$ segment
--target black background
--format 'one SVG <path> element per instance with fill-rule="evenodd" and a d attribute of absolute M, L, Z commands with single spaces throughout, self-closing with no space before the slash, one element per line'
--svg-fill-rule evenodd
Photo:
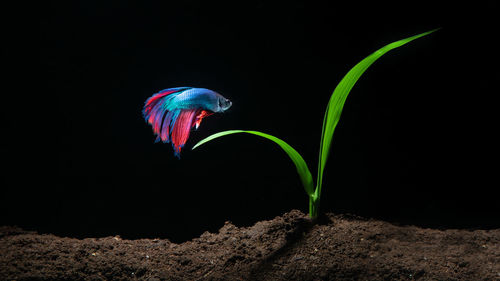
<path fill-rule="evenodd" d="M 494 26 L 495 4 L 474 8 L 428 5 L 383 5 L 339 4 L 327 1 L 256 1 L 223 3 L 207 1 L 66 1 L 45 5 L 33 24 L 22 24 L 23 18 L 3 23 L 7 42 L 2 47 L 5 75 L 2 121 L 2 157 L 1 224 L 17 225 L 42 232 L 74 237 L 120 235 L 125 238 L 162 237 L 178 242 L 193 238 L 205 231 L 216 231 L 227 219 L 240 226 L 271 218 L 293 209 L 308 210 L 308 200 L 291 161 L 274 143 L 249 135 L 237 135 L 223 138 L 191 151 L 190 147 L 203 138 L 218 131 L 233 129 L 259 130 L 282 138 L 301 153 L 315 176 L 323 114 L 332 91 L 346 72 L 367 55 L 388 43 L 436 28 L 443 29 L 386 54 L 363 75 L 351 92 L 334 136 L 332 152 L 326 169 L 321 208 L 323 212 L 350 213 L 400 223 L 439 228 L 499 228 L 497 143 L 498 49 L 494 42 L 498 34 Z M 211 88 L 234 102 L 230 111 L 206 118 L 198 131 L 192 133 L 180 160 L 175 158 L 170 145 L 157 143 L 150 127 L 141 117 L 143 102 L 158 90 L 178 86 Z"/>

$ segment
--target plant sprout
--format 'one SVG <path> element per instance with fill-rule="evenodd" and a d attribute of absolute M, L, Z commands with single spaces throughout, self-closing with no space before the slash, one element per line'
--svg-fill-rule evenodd
<path fill-rule="evenodd" d="M 328 103 L 324 117 L 320 145 L 318 167 L 318 172 L 316 180 L 316 186 L 314 187 L 312 175 L 302 156 L 292 147 L 284 141 L 274 136 L 257 131 L 237 130 L 230 130 L 216 133 L 198 142 L 192 149 L 196 148 L 203 144 L 220 137 L 238 133 L 244 133 L 256 135 L 272 141 L 279 145 L 288 155 L 295 165 L 305 191 L 309 197 L 309 214 L 312 219 L 316 219 L 319 213 L 320 200 L 325 167 L 329 154 L 334 131 L 339 121 L 343 107 L 347 97 L 354 85 L 365 71 L 378 59 L 387 52 L 391 50 L 404 45 L 416 39 L 427 35 L 437 30 L 436 29 L 429 31 L 391 43 L 381 48 L 370 55 L 357 64 L 347 73 L 336 87 Z"/>

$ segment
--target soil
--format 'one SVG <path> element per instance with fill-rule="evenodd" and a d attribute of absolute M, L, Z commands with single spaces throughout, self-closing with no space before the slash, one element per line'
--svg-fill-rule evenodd
<path fill-rule="evenodd" d="M 146 280 L 150 281 L 169 280 L 500 280 L 500 229 L 490 230 L 447 230 L 425 229 L 413 226 L 399 226 L 381 221 L 365 219 L 353 216 L 327 214 L 313 224 L 303 212 L 295 210 L 269 221 L 261 221 L 250 227 L 238 227 L 227 221 L 217 234 L 206 232 L 199 237 L 184 243 L 176 244 L 164 239 L 125 240 L 118 236 L 114 237 L 77 239 L 38 234 L 15 227 L 0 227 L 0 280 Z"/>

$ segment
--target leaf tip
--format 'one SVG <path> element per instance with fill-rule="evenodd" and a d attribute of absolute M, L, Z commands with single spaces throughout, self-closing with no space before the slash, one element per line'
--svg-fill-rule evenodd
<path fill-rule="evenodd" d="M 194 145 L 191 149 L 192 150 L 194 150 L 202 144 L 203 143 L 199 142 L 198 143 Z"/>

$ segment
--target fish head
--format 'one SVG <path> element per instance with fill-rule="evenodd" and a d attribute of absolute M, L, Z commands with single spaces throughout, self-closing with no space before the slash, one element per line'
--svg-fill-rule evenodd
<path fill-rule="evenodd" d="M 227 99 L 221 95 L 219 95 L 218 98 L 218 108 L 219 108 L 218 112 L 223 112 L 230 108 L 232 106 L 232 102 L 228 99 Z"/>

